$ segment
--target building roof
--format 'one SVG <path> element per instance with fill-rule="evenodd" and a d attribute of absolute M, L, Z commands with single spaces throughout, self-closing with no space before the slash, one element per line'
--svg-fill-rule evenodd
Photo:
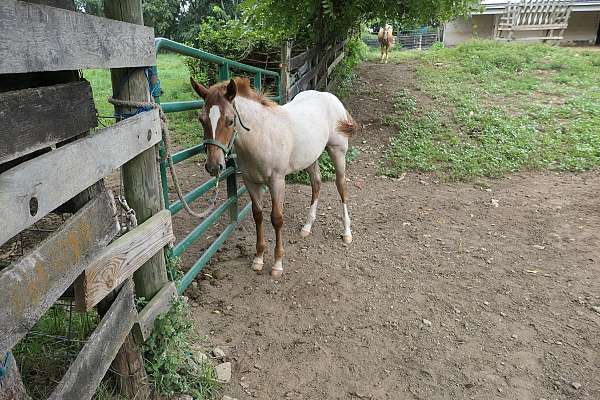
<path fill-rule="evenodd" d="M 505 8 L 508 3 L 519 3 L 521 0 L 484 0 L 480 2 L 484 8 L 484 10 L 481 14 L 502 14 Z M 573 6 L 572 11 L 575 12 L 596 11 L 600 11 L 600 0 L 577 0 L 573 2 Z M 479 11 L 474 14 L 480 14 Z"/>

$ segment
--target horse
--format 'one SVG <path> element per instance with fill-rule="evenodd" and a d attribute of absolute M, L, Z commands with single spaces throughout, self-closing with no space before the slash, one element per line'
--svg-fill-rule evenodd
<path fill-rule="evenodd" d="M 346 164 L 345 160 L 349 139 L 356 130 L 356 126 L 350 114 L 334 94 L 310 90 L 301 92 L 290 103 L 280 106 L 252 89 L 248 79 L 236 77 L 228 82 L 220 82 L 207 88 L 190 78 L 193 89 L 204 101 L 204 107 L 198 118 L 203 127 L 206 155 L 205 170 L 216 178 L 225 168 L 227 159 L 235 154 L 235 159 L 251 198 L 253 216 L 256 228 L 256 253 L 252 263 L 252 270 L 262 271 L 264 264 L 265 241 L 263 223 L 262 196 L 264 186 L 268 187 L 272 199 L 271 222 L 275 231 L 276 241 L 271 276 L 278 279 L 283 273 L 283 211 L 286 175 L 301 170 L 307 171 L 311 182 L 312 196 L 307 219 L 300 232 L 301 237 L 308 237 L 316 219 L 321 183 L 318 159 L 324 150 L 328 151 L 336 171 L 336 185 L 342 202 L 343 242 L 350 245 L 352 239 L 351 224 L 347 204 Z"/>
<path fill-rule="evenodd" d="M 392 25 L 386 24 L 385 27 L 381 27 L 378 34 L 378 40 L 380 44 L 381 55 L 380 62 L 388 62 L 389 51 L 393 46 L 394 42 L 393 29 Z"/>

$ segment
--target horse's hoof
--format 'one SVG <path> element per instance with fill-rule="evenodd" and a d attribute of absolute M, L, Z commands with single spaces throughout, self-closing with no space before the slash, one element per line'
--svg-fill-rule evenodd
<path fill-rule="evenodd" d="M 282 277 L 283 273 L 283 269 L 273 269 L 272 268 L 271 273 L 272 278 L 278 279 Z"/>
<path fill-rule="evenodd" d="M 300 232 L 300 236 L 303 238 L 304 238 L 308 237 L 311 233 L 311 231 L 309 230 L 307 230 L 303 228 Z"/>
<path fill-rule="evenodd" d="M 255 259 L 252 264 L 252 269 L 255 271 L 260 271 L 263 269 L 264 263 L 263 261 L 259 259 Z"/>
<path fill-rule="evenodd" d="M 350 244 L 352 241 L 352 235 L 343 235 L 342 238 L 344 243 L 346 244 Z"/>

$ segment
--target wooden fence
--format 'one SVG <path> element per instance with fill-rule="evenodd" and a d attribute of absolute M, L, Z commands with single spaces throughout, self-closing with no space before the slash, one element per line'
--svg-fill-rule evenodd
<path fill-rule="evenodd" d="M 73 292 L 78 310 L 88 310 L 97 305 L 101 320 L 64 376 L 50 395 L 50 399 L 90 399 L 115 358 L 126 361 L 114 365 L 128 365 L 118 373 L 131 383 L 143 374 L 143 362 L 135 341 L 128 339 L 133 329 L 140 341 L 147 337 L 155 320 L 175 294 L 175 284 L 167 281 L 163 248 L 174 240 L 170 212 L 164 209 L 156 159 L 162 134 L 158 110 L 140 113 L 87 135 L 96 126 L 97 118 L 89 82 L 81 79 L 78 70 L 88 68 L 112 68 L 113 84 L 121 99 L 149 101 L 144 69 L 155 64 L 153 29 L 141 25 L 141 0 L 107 0 L 105 4 L 107 19 L 75 12 L 72 0 L 52 0 L 29 2 L 6 0 L 0 3 L 0 112 L 0 222 L 0 246 L 56 210 L 66 208 L 73 214 L 57 230 L 22 257 L 0 271 L 0 356 L 3 369 L 0 375 L 0 399 L 28 398 L 22 386 L 18 369 L 11 359 L 11 350 L 65 292 Z M 103 179 L 121 167 L 127 200 L 137 211 L 139 224 L 123 234 L 113 193 L 105 188 Z M 148 398 L 142 376 L 141 381 L 127 386 L 141 398 Z M 134 294 L 152 300 L 140 313 L 135 309 Z"/>
<path fill-rule="evenodd" d="M 324 47 L 318 46 L 308 49 L 299 54 L 292 56 L 293 43 L 289 41 L 285 43 L 282 49 L 282 87 L 287 89 L 284 95 L 288 101 L 293 99 L 300 92 L 308 89 L 323 90 L 329 89 L 331 81 L 330 76 L 336 66 L 342 61 L 345 56 L 345 49 L 348 39 L 340 39 L 338 38 Z"/>

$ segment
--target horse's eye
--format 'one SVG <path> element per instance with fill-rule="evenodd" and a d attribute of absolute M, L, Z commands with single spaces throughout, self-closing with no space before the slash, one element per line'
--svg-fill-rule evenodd
<path fill-rule="evenodd" d="M 234 120 L 232 119 L 227 119 L 227 120 L 226 124 L 228 128 L 229 127 L 233 126 L 234 122 Z"/>

